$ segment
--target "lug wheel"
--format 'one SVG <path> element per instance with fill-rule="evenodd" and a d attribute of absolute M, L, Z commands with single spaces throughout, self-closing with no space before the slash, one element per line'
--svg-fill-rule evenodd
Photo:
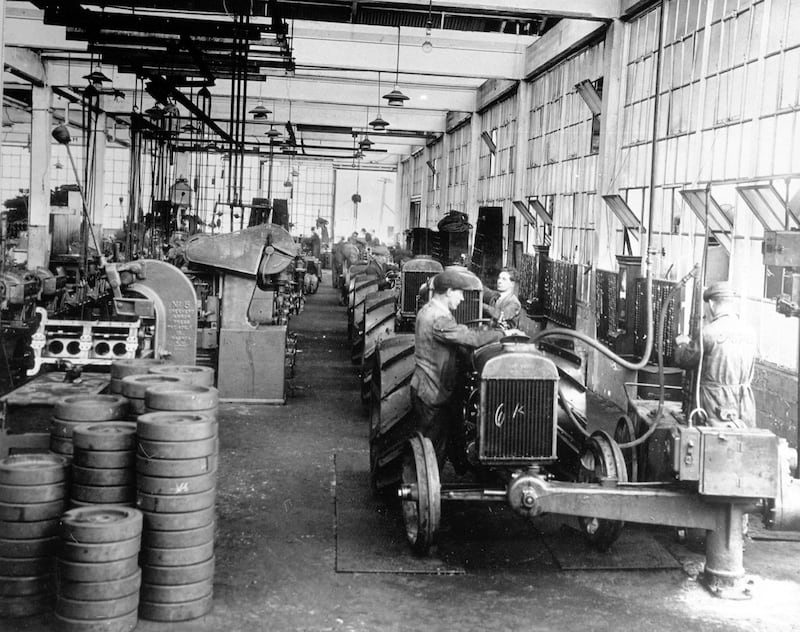
<path fill-rule="evenodd" d="M 581 467 L 578 477 L 579 482 L 586 483 L 598 483 L 605 479 L 615 478 L 620 482 L 628 482 L 628 477 L 624 458 L 618 445 L 606 431 L 596 431 L 591 436 L 581 457 Z M 583 532 L 593 547 L 602 551 L 607 550 L 618 538 L 624 525 L 623 521 L 612 520 L 593 517 L 579 517 L 579 523 Z"/>
<path fill-rule="evenodd" d="M 407 539 L 414 553 L 418 555 L 428 555 L 436 539 L 439 530 L 441 506 L 439 472 L 434 448 L 430 440 L 418 433 L 409 440 L 408 449 L 402 465 L 402 510 Z"/>
<path fill-rule="evenodd" d="M 632 441 L 637 438 L 637 432 L 636 425 L 630 417 L 626 415 L 619 418 L 614 434 L 614 439 L 617 444 L 624 444 Z M 635 446 L 630 448 L 621 448 L 624 458 L 628 481 L 636 482 L 640 480 L 639 446 Z"/>

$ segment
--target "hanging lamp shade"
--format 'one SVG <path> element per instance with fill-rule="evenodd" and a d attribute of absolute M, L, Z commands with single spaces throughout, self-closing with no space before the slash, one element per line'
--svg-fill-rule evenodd
<path fill-rule="evenodd" d="M 197 133 L 201 131 L 201 129 L 191 123 L 186 123 L 188 124 L 184 124 L 181 128 L 181 131 L 189 133 Z"/>
<path fill-rule="evenodd" d="M 383 119 L 379 114 L 375 119 L 369 122 L 368 125 L 376 131 L 384 131 L 389 125 L 389 123 Z"/>
<path fill-rule="evenodd" d="M 258 105 L 256 105 L 253 109 L 249 111 L 249 114 L 252 114 L 254 119 L 262 119 L 267 117 L 267 115 L 272 113 L 272 111 L 263 105 L 263 103 L 259 101 Z"/>
<path fill-rule="evenodd" d="M 386 99 L 389 106 L 398 107 L 402 107 L 405 101 L 409 100 L 409 97 L 405 95 L 396 87 L 390 92 L 382 96 L 382 98 Z"/>
<path fill-rule="evenodd" d="M 275 129 L 271 126 L 269 130 L 265 133 L 270 139 L 274 139 L 279 137 L 281 136 L 281 132 Z"/>
<path fill-rule="evenodd" d="M 368 134 L 367 136 L 365 132 L 365 136 L 359 141 L 358 145 L 360 150 L 369 150 L 374 143 L 374 142 L 369 139 Z"/>
<path fill-rule="evenodd" d="M 112 80 L 107 76 L 100 70 L 98 65 L 98 68 L 95 68 L 92 72 L 82 77 L 95 85 L 97 83 L 101 84 L 105 82 L 109 82 Z"/>
<path fill-rule="evenodd" d="M 207 87 L 203 86 L 197 93 L 197 96 L 200 97 L 207 99 L 211 99 L 211 94 Z"/>

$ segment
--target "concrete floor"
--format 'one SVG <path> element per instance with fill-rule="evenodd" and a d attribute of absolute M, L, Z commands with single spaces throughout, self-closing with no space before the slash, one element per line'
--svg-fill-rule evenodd
<path fill-rule="evenodd" d="M 327 273 L 318 294 L 309 297 L 304 314 L 293 319 L 290 328 L 301 335 L 293 397 L 286 406 L 222 405 L 220 412 L 220 450 L 215 591 L 213 612 L 197 621 L 169 624 L 140 621 L 138 631 L 350 631 L 631 630 L 645 628 L 662 631 L 800 630 L 800 542 L 748 541 L 744 562 L 754 581 L 751 601 L 721 601 L 709 595 L 695 580 L 704 558 L 700 552 L 676 544 L 670 529 L 638 532 L 667 551 L 677 567 L 665 570 L 563 570 L 548 556 L 529 555 L 530 550 L 547 553 L 542 540 L 560 535 L 531 525 L 512 515 L 483 506 L 444 513 L 448 529 L 440 547 L 462 571 L 455 574 L 435 574 L 436 560 L 428 568 L 412 558 L 401 543 L 400 527 L 390 536 L 374 533 L 374 512 L 386 512 L 383 521 L 397 521 L 397 512 L 368 497 L 359 507 L 344 507 L 364 516 L 364 530 L 337 531 L 337 498 L 342 508 L 343 481 L 336 481 L 337 463 L 362 460 L 367 448 L 368 419 L 360 401 L 356 371 L 349 359 L 345 308 L 339 307 Z M 0 630 L 40 631 L 57 629 L 51 616 L 0 622 Z M 362 551 L 365 572 L 338 572 L 345 546 L 350 553 Z M 375 561 L 375 540 L 386 539 L 386 559 Z M 379 572 L 403 566 L 404 561 L 419 572 Z M 518 557 L 513 546 L 531 544 Z"/>

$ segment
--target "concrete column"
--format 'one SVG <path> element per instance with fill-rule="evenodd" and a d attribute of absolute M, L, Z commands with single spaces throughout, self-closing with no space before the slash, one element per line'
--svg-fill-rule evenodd
<path fill-rule="evenodd" d="M 420 186 L 420 224 L 425 227 L 432 228 L 431 223 L 434 218 L 435 213 L 428 207 L 431 202 L 428 189 L 428 177 L 430 173 L 426 163 L 431 158 L 430 148 L 426 145 L 415 158 L 415 168 L 420 167 L 422 174 Z"/>
<path fill-rule="evenodd" d="M 471 121 L 470 134 L 470 142 L 469 175 L 467 187 L 466 210 L 470 222 L 474 227 L 477 223 L 478 211 L 478 191 L 479 169 L 479 161 L 481 145 L 481 135 L 482 115 L 474 111 Z M 474 233 L 470 236 L 474 240 Z"/>
<path fill-rule="evenodd" d="M 32 106 L 30 156 L 30 190 L 28 214 L 28 269 L 34 270 L 38 267 L 46 267 L 49 261 L 50 245 L 49 219 L 50 215 L 50 169 L 52 140 L 51 135 L 52 124 L 50 110 L 52 103 L 52 92 L 48 84 L 41 87 L 32 86 Z"/>
<path fill-rule="evenodd" d="M 603 195 L 617 193 L 618 187 L 616 181 L 620 157 L 620 140 L 622 132 L 622 108 L 625 89 L 625 69 L 624 64 L 625 36 L 625 24 L 619 20 L 615 20 L 609 26 L 606 34 L 603 65 L 604 71 L 599 159 L 597 181 L 596 185 L 598 210 L 595 237 L 595 249 L 598 267 L 606 269 L 613 269 L 615 254 L 614 233 L 608 230 L 609 224 L 615 221 L 613 214 L 602 199 Z M 611 236 L 612 242 L 607 244 L 602 240 L 607 236 Z"/>
<path fill-rule="evenodd" d="M 0 28 L 0 68 L 5 68 L 5 43 L 4 28 Z M 5 25 L 5 6 L 6 4 L 5 0 L 0 0 L 0 25 Z M 2 135 L 0 135 L 0 173 L 3 173 L 2 146 Z M 0 81 L 0 107 L 2 107 L 3 97 L 3 81 Z"/>
<path fill-rule="evenodd" d="M 519 200 L 527 203 L 528 192 L 527 181 L 527 166 L 528 140 L 530 128 L 530 117 L 529 113 L 532 88 L 532 83 L 522 79 L 518 82 L 517 101 L 517 125 L 514 173 L 514 180 L 512 192 L 512 200 Z M 515 212 L 518 219 L 517 225 L 519 230 L 523 223 L 527 224 L 527 220 Z M 516 240 L 516 234 L 512 237 Z M 510 259 L 511 253 L 508 253 Z M 512 205 L 512 213 L 514 208 Z"/>
<path fill-rule="evenodd" d="M 602 199 L 602 195 L 618 193 L 617 177 L 620 165 L 620 145 L 622 130 L 622 108 L 625 89 L 625 23 L 618 19 L 610 23 L 606 34 L 603 65 L 604 71 L 604 80 L 602 100 L 600 145 L 596 187 L 596 212 L 595 248 L 597 268 L 612 270 L 616 267 L 616 231 L 612 231 L 608 226 L 616 226 L 614 215 Z M 625 407 L 625 381 L 636 381 L 634 376 L 592 349 L 588 357 L 587 378 L 588 386 L 604 397 Z"/>
<path fill-rule="evenodd" d="M 442 158 L 440 166 L 439 164 L 440 201 L 442 213 L 443 214 L 450 210 L 450 193 L 448 183 L 449 175 L 450 150 L 452 142 L 452 135 L 446 129 L 441 139 L 442 147 Z"/>

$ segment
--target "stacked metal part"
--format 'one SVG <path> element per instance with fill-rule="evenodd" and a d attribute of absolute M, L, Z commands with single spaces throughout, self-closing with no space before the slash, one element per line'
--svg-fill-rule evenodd
<path fill-rule="evenodd" d="M 109 421 L 124 420 L 128 414 L 129 404 L 127 399 L 121 395 L 85 395 L 75 395 L 64 397 L 56 401 L 54 407 L 54 414 L 50 426 L 50 451 L 71 459 L 74 451 L 73 440 L 73 434 L 76 427 L 82 424 Z"/>
<path fill-rule="evenodd" d="M 58 533 L 59 518 L 66 508 L 67 496 L 68 462 L 65 458 L 50 454 L 19 454 L 0 459 L 0 618 L 23 617 L 46 611 L 51 607 L 53 584 L 53 557 L 59 544 Z"/>
<path fill-rule="evenodd" d="M 143 574 L 140 613 L 142 618 L 160 621 L 182 621 L 198 618 L 211 610 L 213 595 L 215 507 L 218 444 L 217 433 L 218 394 L 214 387 L 186 384 L 164 384 L 146 389 L 145 397 L 148 413 L 140 416 L 137 425 L 138 448 L 137 465 L 137 505 L 144 514 L 143 545 L 141 555 Z"/>
<path fill-rule="evenodd" d="M 74 430 L 72 439 L 74 446 L 71 492 L 71 502 L 73 506 L 92 505 L 96 504 L 134 506 L 136 491 L 135 483 L 136 423 L 120 421 L 104 421 L 95 423 L 78 425 Z"/>
<path fill-rule="evenodd" d="M 213 368 L 204 366 L 186 365 L 169 365 L 167 366 L 154 366 L 149 369 L 149 373 L 153 375 L 168 376 L 175 378 L 179 378 L 184 382 L 191 384 L 203 386 L 214 386 L 214 382 L 215 374 Z"/>
<path fill-rule="evenodd" d="M 181 377 L 164 374 L 159 375 L 155 374 L 145 373 L 143 374 L 129 375 L 122 378 L 121 383 L 122 394 L 129 400 L 131 416 L 135 419 L 139 415 L 145 413 L 145 392 L 149 387 L 164 384 L 177 384 L 183 381 Z"/>
<path fill-rule="evenodd" d="M 126 376 L 134 375 L 147 374 L 151 368 L 153 368 L 170 364 L 168 360 L 151 358 L 137 358 L 133 359 L 122 359 L 114 361 L 111 365 L 110 370 L 110 383 L 109 390 L 115 394 L 122 394 L 122 381 Z"/>
<path fill-rule="evenodd" d="M 57 584 L 56 617 L 59 622 L 59 629 L 66 632 L 84 632 L 88 630 L 102 630 L 106 632 L 127 632 L 137 627 L 141 577 L 138 561 L 142 530 L 142 514 L 138 510 L 126 507 L 96 505 L 98 506 L 75 508 L 65 513 L 61 520 L 62 545 L 57 564 Z"/>

